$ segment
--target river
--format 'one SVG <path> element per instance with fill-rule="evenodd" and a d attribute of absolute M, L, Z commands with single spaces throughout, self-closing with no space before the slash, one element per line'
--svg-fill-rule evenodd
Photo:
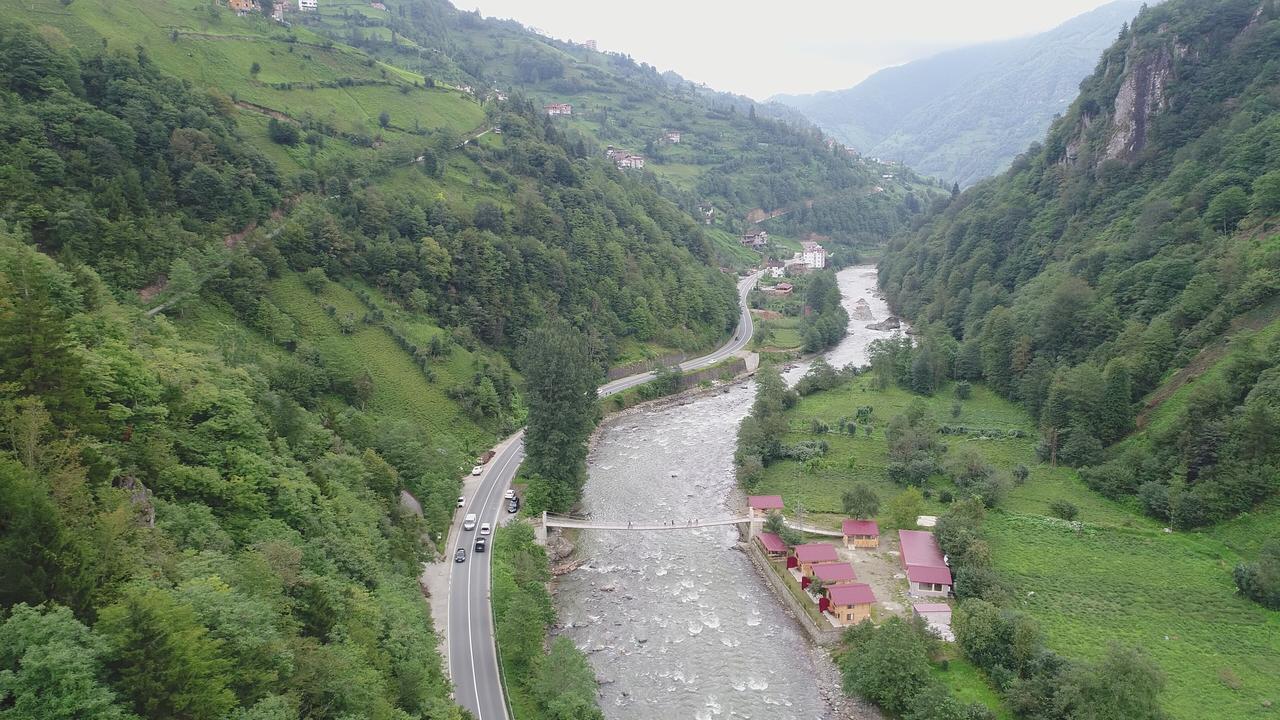
<path fill-rule="evenodd" d="M 772 595 L 748 558 L 737 549 L 738 531 L 731 526 L 647 533 L 588 531 L 579 535 L 578 552 L 587 564 L 560 578 L 556 601 L 563 632 L 586 652 L 601 682 L 602 709 L 610 720 L 746 718 L 807 720 L 834 716 L 817 689 L 815 663 L 806 638 Z M 748 412 L 754 396 L 754 383 L 741 381 L 724 392 L 614 416 L 602 424 L 591 453 L 583 506 L 593 519 L 668 520 L 711 519 L 741 514 L 742 500 L 735 483 L 732 460 L 738 425 Z M 855 302 L 864 298 L 875 321 L 890 314 L 884 302 L 875 296 L 875 267 L 859 266 L 842 270 L 836 277 L 851 319 L 848 337 L 826 354 L 833 365 L 865 364 L 867 343 L 889 334 L 865 329 L 867 314 L 855 312 Z M 797 366 L 786 374 L 793 382 L 805 369 Z"/>

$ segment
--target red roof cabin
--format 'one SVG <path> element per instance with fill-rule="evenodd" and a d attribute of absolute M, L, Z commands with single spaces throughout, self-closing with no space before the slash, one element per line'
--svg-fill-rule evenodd
<path fill-rule="evenodd" d="M 900 548 L 900 561 L 907 574 L 911 594 L 927 596 L 946 596 L 951 591 L 953 580 L 949 569 L 932 533 L 924 531 L 899 530 Z"/>
<path fill-rule="evenodd" d="M 857 579 L 855 570 L 851 564 L 846 562 L 827 562 L 813 565 L 813 576 L 815 580 L 820 581 L 827 586 L 851 582 Z"/>
<path fill-rule="evenodd" d="M 844 519 L 842 523 L 842 531 L 845 547 L 866 548 L 879 548 L 879 531 L 878 524 L 872 520 Z"/>
<path fill-rule="evenodd" d="M 770 558 L 782 558 L 786 556 L 787 552 L 787 546 L 783 540 L 777 535 L 773 533 L 761 532 L 756 537 L 759 543 Z"/>
<path fill-rule="evenodd" d="M 839 561 L 835 547 L 826 543 L 810 543 L 794 546 L 791 558 L 789 558 L 788 567 L 798 567 L 803 578 L 811 578 L 813 566 L 820 563 L 833 562 Z"/>
<path fill-rule="evenodd" d="M 827 587 L 823 600 L 827 601 L 825 608 L 819 606 L 828 616 L 833 625 L 839 627 L 857 624 L 871 619 L 871 609 L 876 600 L 872 588 L 864 583 L 845 583 Z"/>
<path fill-rule="evenodd" d="M 781 512 L 784 508 L 783 498 L 779 495 L 753 495 L 748 497 L 748 505 L 751 517 L 764 517 L 774 510 Z"/>

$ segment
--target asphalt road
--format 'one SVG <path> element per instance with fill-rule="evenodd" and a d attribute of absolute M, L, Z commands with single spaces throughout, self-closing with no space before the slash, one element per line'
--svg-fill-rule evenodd
<path fill-rule="evenodd" d="M 504 495 L 518 471 L 524 456 L 523 435 L 521 431 L 495 448 L 496 454 L 485 467 L 480 477 L 464 492 L 465 506 L 459 510 L 451 535 L 452 551 L 462 546 L 467 552 L 467 562 L 452 564 L 449 589 L 448 638 L 448 667 L 455 686 L 455 700 L 480 720 L 509 720 L 504 699 L 493 636 L 493 624 L 490 606 L 490 552 L 475 553 L 474 548 L 481 524 L 487 523 L 493 528 L 508 517 Z M 759 278 L 758 274 L 741 280 L 738 285 L 741 313 L 738 327 L 732 339 L 713 353 L 680 364 L 682 370 L 695 370 L 714 365 L 744 348 L 751 338 L 753 322 L 745 301 L 747 294 Z M 644 383 L 654 378 L 651 372 L 619 379 L 601 386 L 598 393 L 603 397 Z M 461 530 L 462 519 L 469 513 L 477 514 L 477 527 L 471 531 Z"/>

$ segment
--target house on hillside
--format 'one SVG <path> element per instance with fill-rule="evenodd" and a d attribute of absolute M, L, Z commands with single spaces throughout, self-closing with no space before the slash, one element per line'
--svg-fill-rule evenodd
<path fill-rule="evenodd" d="M 387 6 L 383 3 L 376 0 L 370 2 L 370 6 L 374 9 L 382 11 L 387 11 Z"/>
<path fill-rule="evenodd" d="M 744 246 L 756 249 L 762 248 L 768 244 L 768 233 L 763 230 L 756 232 L 743 234 L 740 238 L 740 244 Z"/>
<path fill-rule="evenodd" d="M 899 530 L 900 550 L 899 561 L 905 570 L 909 584 L 909 592 L 914 595 L 931 596 L 947 596 L 952 588 L 953 580 L 945 559 L 932 533 L 925 531 Z"/>
<path fill-rule="evenodd" d="M 606 149 L 605 153 L 608 158 L 613 161 L 619 169 L 640 169 L 644 167 L 645 161 L 643 156 L 609 145 Z"/>
<path fill-rule="evenodd" d="M 783 276 L 785 269 L 785 265 L 781 261 L 773 260 L 767 261 L 765 266 L 767 276 L 774 278 L 780 278 Z"/>
<path fill-rule="evenodd" d="M 668 143 L 675 144 L 679 144 L 681 141 L 681 132 L 679 131 L 668 130 L 664 132 L 663 140 Z"/>
<path fill-rule="evenodd" d="M 753 495 L 748 497 L 748 507 L 750 517 L 754 518 L 765 517 L 770 513 L 774 511 L 781 512 L 784 507 L 783 498 L 779 495 Z"/>
<path fill-rule="evenodd" d="M 286 6 L 285 2 L 278 1 L 273 3 L 272 13 L 271 16 L 273 20 L 283 23 L 284 19 Z"/>
<path fill-rule="evenodd" d="M 715 209 L 711 204 L 707 203 L 698 205 L 698 209 L 703 218 L 704 224 L 711 225 L 714 218 Z"/>
<path fill-rule="evenodd" d="M 299 11 L 308 12 L 313 12 L 318 11 L 318 0 L 298 0 L 298 7 Z"/>
<path fill-rule="evenodd" d="M 842 531 L 845 547 L 866 548 L 879 548 L 879 529 L 876 521 L 870 520 L 846 519 L 842 521 Z"/>
<path fill-rule="evenodd" d="M 257 10 L 257 3 L 253 0 L 228 0 L 228 8 L 238 15 L 242 15 Z"/>
<path fill-rule="evenodd" d="M 584 48 L 594 51 L 598 51 L 598 45 L 597 41 L 593 39 L 589 39 L 582 44 Z"/>
<path fill-rule="evenodd" d="M 805 263 L 815 269 L 821 269 L 825 267 L 826 259 L 826 252 L 824 248 L 816 242 L 808 241 L 801 241 L 802 250 L 798 258 L 800 262 Z"/>
<path fill-rule="evenodd" d="M 872 588 L 864 583 L 845 583 L 825 588 L 823 600 L 827 601 L 824 608 L 822 600 L 819 604 L 820 610 L 824 611 L 833 625 L 838 627 L 858 624 L 871 619 L 871 611 L 876 599 Z"/>
<path fill-rule="evenodd" d="M 568 116 L 572 115 L 572 105 L 567 103 L 551 103 L 544 106 L 544 111 L 550 116 L 559 116 L 561 115 Z"/>
<path fill-rule="evenodd" d="M 773 285 L 769 292 L 775 295 L 782 296 L 790 295 L 793 291 L 794 287 L 791 283 L 782 282 Z"/>
<path fill-rule="evenodd" d="M 776 534 L 767 532 L 761 532 L 755 537 L 769 558 L 774 559 L 780 559 L 785 557 L 787 553 L 787 547 L 784 541 Z"/>
<path fill-rule="evenodd" d="M 792 550 L 792 554 L 788 559 L 788 567 L 796 569 L 802 578 L 811 578 L 813 566 L 820 563 L 838 562 L 838 558 L 835 547 L 826 543 L 810 543 L 796 546 Z"/>
<path fill-rule="evenodd" d="M 788 276 L 800 276 L 809 274 L 812 270 L 812 268 L 808 263 L 802 262 L 791 262 L 786 265 L 785 271 Z"/>

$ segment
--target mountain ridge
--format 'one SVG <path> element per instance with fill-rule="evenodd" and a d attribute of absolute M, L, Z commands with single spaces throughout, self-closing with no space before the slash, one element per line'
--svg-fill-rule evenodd
<path fill-rule="evenodd" d="M 967 186 L 1004 168 L 1026 145 L 1041 136 L 1055 114 L 1065 109 L 1076 94 L 1076 86 L 1094 67 L 1102 50 L 1111 44 L 1122 25 L 1136 13 L 1141 4 L 1127 0 L 1118 0 L 1066 21 L 1054 29 L 1036 35 L 960 48 L 877 72 L 852 88 L 808 95 L 776 96 L 769 99 L 798 109 L 825 130 L 865 154 L 901 162 L 925 174 Z"/>

